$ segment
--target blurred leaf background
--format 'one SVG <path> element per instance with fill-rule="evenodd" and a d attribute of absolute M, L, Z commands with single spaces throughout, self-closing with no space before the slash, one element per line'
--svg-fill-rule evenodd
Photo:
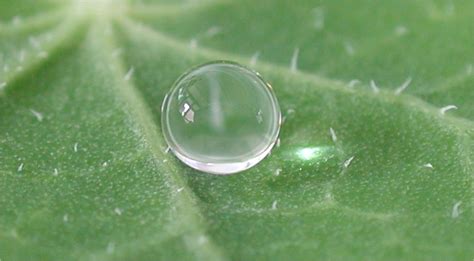
<path fill-rule="evenodd" d="M 471 260 L 474 256 L 473 178 L 474 140 L 474 2 L 469 0 L 418 0 L 388 1 L 366 0 L 276 1 L 226 0 L 178 1 L 46 0 L 0 0 L 0 260 L 11 260 Z M 272 84 L 278 97 L 284 118 L 280 145 L 259 165 L 241 174 L 223 177 L 200 173 L 187 167 L 167 153 L 159 125 L 161 101 L 175 79 L 193 65 L 217 59 L 233 60 L 253 68 Z"/>

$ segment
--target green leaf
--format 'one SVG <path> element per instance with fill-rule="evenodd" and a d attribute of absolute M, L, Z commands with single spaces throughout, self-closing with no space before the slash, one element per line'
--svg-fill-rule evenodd
<path fill-rule="evenodd" d="M 474 162 L 474 37 L 474 2 L 465 0 L 383 1 L 362 0 L 358 1 L 209 1 L 43 1 L 20 0 L 0 2 L 0 260 L 402 260 L 471 260 L 474 256 Z M 262 163 L 244 173 L 224 177 L 200 173 L 185 166 L 166 151 L 159 123 L 161 101 L 176 78 L 192 66 L 217 59 L 233 60 L 255 68 L 275 89 L 285 120 L 282 126 L 281 143 Z"/>

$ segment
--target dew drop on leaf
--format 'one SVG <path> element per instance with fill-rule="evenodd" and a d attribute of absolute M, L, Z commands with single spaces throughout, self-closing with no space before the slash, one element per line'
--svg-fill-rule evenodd
<path fill-rule="evenodd" d="M 239 172 L 250 168 L 258 163 L 269 154 L 278 138 L 281 120 L 281 114 L 277 99 L 270 85 L 263 80 L 258 73 L 232 62 L 220 61 L 205 64 L 197 67 L 183 74 L 175 83 L 164 99 L 162 107 L 162 131 L 171 150 L 179 159 L 192 168 L 205 172 L 216 174 L 229 174 Z"/>

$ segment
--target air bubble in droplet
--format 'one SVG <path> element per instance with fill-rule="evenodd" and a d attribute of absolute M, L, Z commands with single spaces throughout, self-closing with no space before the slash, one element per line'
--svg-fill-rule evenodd
<path fill-rule="evenodd" d="M 269 154 L 278 137 L 281 120 L 279 105 L 271 87 L 255 72 L 233 62 L 219 61 L 205 64 L 195 68 L 182 75 L 175 83 L 165 98 L 162 107 L 162 128 L 166 141 L 173 152 L 179 159 L 192 168 L 205 172 L 216 174 L 229 174 L 239 172 L 250 168 L 258 163 Z"/>

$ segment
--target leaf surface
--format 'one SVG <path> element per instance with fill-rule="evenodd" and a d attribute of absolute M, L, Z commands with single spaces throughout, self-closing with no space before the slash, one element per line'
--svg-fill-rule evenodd
<path fill-rule="evenodd" d="M 226 260 L 470 260 L 474 255 L 473 179 L 474 139 L 474 75 L 472 67 L 474 60 L 474 7 L 472 1 L 401 1 L 386 3 L 370 1 L 246 1 L 118 1 L 22 1 L 17 6 L 3 0 L 0 10 L 0 259 L 5 260 Z M 200 173 L 185 166 L 166 151 L 159 122 L 161 102 L 175 79 L 191 67 L 209 60 L 232 60 L 252 67 L 271 83 L 279 100 L 284 118 L 280 145 L 260 164 L 244 173 L 223 177 Z M 456 105 L 457 110 L 440 110 L 447 105 Z"/>

